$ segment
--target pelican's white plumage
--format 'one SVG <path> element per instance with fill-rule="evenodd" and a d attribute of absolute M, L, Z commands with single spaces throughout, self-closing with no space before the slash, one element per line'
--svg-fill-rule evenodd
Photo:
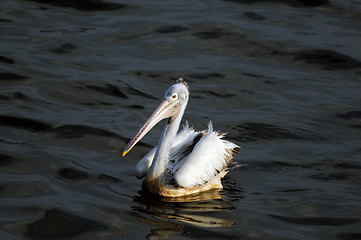
<path fill-rule="evenodd" d="M 232 158 L 238 153 L 239 147 L 235 144 L 223 139 L 225 134 L 213 131 L 212 123 L 210 122 L 207 130 L 201 131 L 196 131 L 188 126 L 188 122 L 177 135 L 177 132 L 189 98 L 189 88 L 185 81 L 179 77 L 178 83 L 171 86 L 166 92 L 163 101 L 135 136 L 129 143 L 123 153 L 123 157 L 156 123 L 165 118 L 169 119 L 164 129 L 158 145 L 142 158 L 136 166 L 136 174 L 137 178 L 145 178 L 143 181 L 143 189 L 152 193 L 164 196 L 181 196 L 190 194 L 215 188 L 222 188 L 221 179 L 228 171 L 227 167 L 232 164 Z"/>
<path fill-rule="evenodd" d="M 213 131 L 212 125 L 210 121 L 208 129 L 205 134 L 194 147 L 192 152 L 187 155 L 175 168 L 174 175 L 175 182 L 180 186 L 185 188 L 189 188 L 202 185 L 210 181 L 229 165 L 229 159 L 233 157 L 230 150 L 238 147 L 238 146 L 230 142 L 225 141 L 222 139 L 223 135 Z"/>
<path fill-rule="evenodd" d="M 195 129 L 190 128 L 188 123 L 187 121 L 185 125 L 184 125 L 182 130 L 177 134 L 172 142 L 172 146 L 170 154 L 172 156 L 176 155 L 176 153 L 180 151 L 184 146 L 186 146 L 190 145 L 193 141 L 195 137 L 195 136 L 199 134 L 199 132 L 194 130 Z M 136 173 L 136 177 L 139 179 L 143 178 L 147 173 L 147 172 L 151 165 L 155 155 L 157 147 L 155 147 L 139 161 L 135 168 Z"/>

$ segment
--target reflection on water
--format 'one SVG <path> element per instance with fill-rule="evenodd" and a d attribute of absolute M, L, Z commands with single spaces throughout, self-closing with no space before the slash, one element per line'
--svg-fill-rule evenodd
<path fill-rule="evenodd" d="M 141 191 L 139 196 L 134 197 L 134 201 L 139 204 L 133 207 L 134 210 L 146 214 L 146 217 L 138 217 L 137 220 L 151 225 L 155 228 L 151 230 L 151 233 L 146 237 L 149 239 L 160 239 L 171 238 L 173 234 L 185 233 L 185 224 L 196 227 L 208 228 L 227 227 L 234 225 L 236 223 L 231 219 L 226 219 L 226 213 L 236 209 L 230 197 L 229 198 L 225 197 L 230 189 L 225 190 L 221 189 L 214 189 L 212 190 L 186 196 L 172 198 L 168 197 L 161 197 L 142 192 Z M 232 196 L 238 195 L 241 199 L 241 191 L 238 189 L 233 189 Z M 218 212 L 219 217 L 215 217 L 215 212 Z"/>

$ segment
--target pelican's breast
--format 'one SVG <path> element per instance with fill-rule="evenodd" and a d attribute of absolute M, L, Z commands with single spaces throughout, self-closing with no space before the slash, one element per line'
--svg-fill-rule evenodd
<path fill-rule="evenodd" d="M 170 159 L 176 159 L 172 156 L 179 155 L 181 155 L 179 153 L 183 151 L 184 151 L 184 149 L 189 147 L 193 143 L 195 138 L 199 133 L 199 132 L 194 130 L 194 129 L 189 127 L 188 123 L 186 121 L 186 123 L 183 127 L 183 128 L 175 137 L 172 142 L 172 147 L 170 153 Z M 138 179 L 142 179 L 143 177 L 147 175 L 149 169 L 153 161 L 157 147 L 154 147 L 151 151 L 142 158 L 137 164 L 135 168 L 136 176 Z M 168 164 L 168 168 L 172 168 L 173 167 Z M 169 163 L 172 164 L 172 161 Z"/>

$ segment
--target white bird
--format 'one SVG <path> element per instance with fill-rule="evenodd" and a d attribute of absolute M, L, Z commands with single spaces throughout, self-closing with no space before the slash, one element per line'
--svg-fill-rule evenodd
<path fill-rule="evenodd" d="M 177 83 L 173 85 L 166 91 L 163 99 L 158 107 L 127 145 L 123 152 L 123 157 L 129 152 L 138 141 L 146 135 L 150 129 L 163 119 L 167 118 L 168 120 L 159 141 L 158 146 L 151 150 L 136 166 L 136 176 L 140 179 L 145 177 L 142 184 L 142 189 L 157 195 L 169 197 L 177 197 L 191 194 L 216 188 L 222 188 L 221 180 L 236 163 L 232 161 L 233 157 L 239 153 L 239 146 L 223 139 L 225 134 L 213 131 L 212 123 L 210 122 L 207 130 L 200 131 L 196 131 L 188 126 L 187 122 L 182 131 L 177 134 L 181 121 L 189 99 L 189 88 L 186 82 L 182 78 L 178 78 Z"/>

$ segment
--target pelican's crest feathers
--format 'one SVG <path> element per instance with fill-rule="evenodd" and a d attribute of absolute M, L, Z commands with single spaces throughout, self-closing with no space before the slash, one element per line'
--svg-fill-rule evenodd
<path fill-rule="evenodd" d="M 188 91 L 189 94 L 190 92 L 190 90 L 188 85 L 186 81 L 181 77 L 180 76 L 177 80 L 177 83 L 181 83 L 185 85 Z"/>

